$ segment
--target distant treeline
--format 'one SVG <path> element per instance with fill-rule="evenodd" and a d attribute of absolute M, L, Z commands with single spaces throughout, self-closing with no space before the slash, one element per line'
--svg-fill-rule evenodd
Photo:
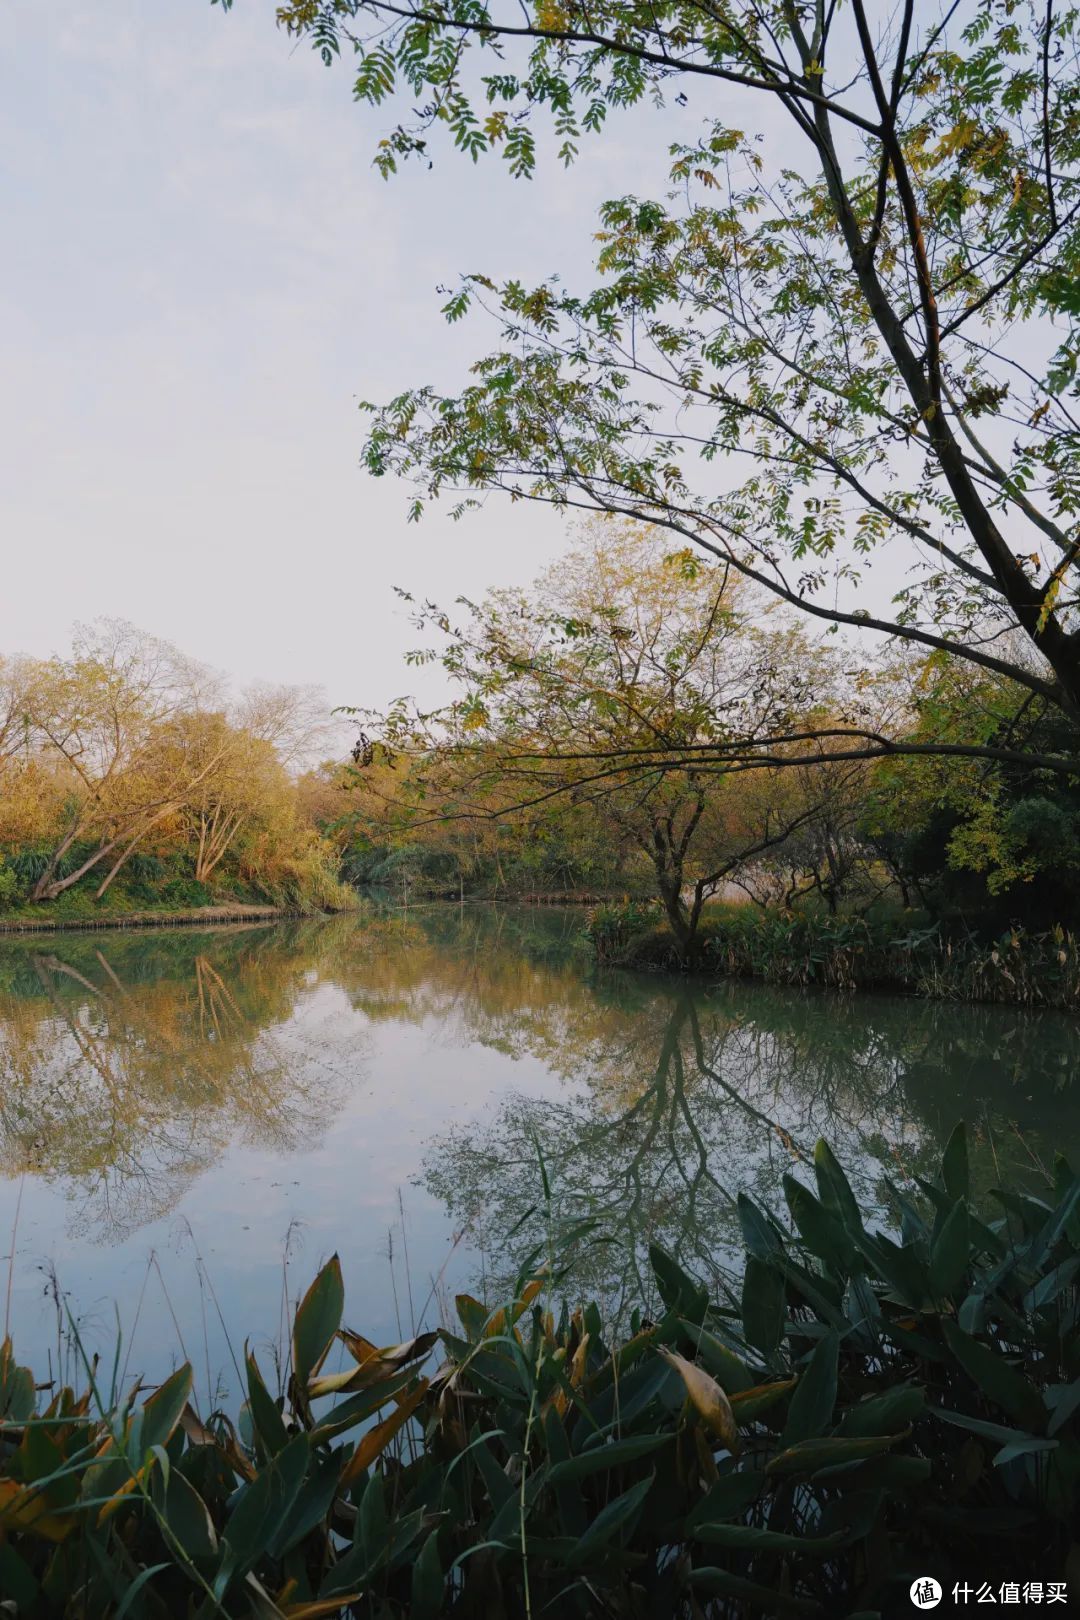
<path fill-rule="evenodd" d="M 77 631 L 66 658 L 0 660 L 0 909 L 48 907 L 66 913 L 154 904 L 189 906 L 229 899 L 272 902 L 297 908 L 336 907 L 352 902 L 352 892 L 339 881 L 339 851 L 321 832 L 316 780 L 296 768 L 319 744 L 326 711 L 317 693 L 296 687 L 253 687 L 234 699 L 218 679 L 178 650 L 119 621 L 102 621 Z"/>

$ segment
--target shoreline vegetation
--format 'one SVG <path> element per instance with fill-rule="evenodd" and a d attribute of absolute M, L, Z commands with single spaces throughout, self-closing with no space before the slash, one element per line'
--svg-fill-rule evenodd
<path fill-rule="evenodd" d="M 586 931 L 597 965 L 745 978 L 794 987 L 816 987 L 849 992 L 866 990 L 887 991 L 930 999 L 997 1003 L 1080 1012 L 1080 944 L 1074 934 L 1058 926 L 1038 933 L 1014 927 L 993 938 L 967 934 L 950 937 L 920 915 L 845 916 L 761 909 L 748 903 L 716 904 L 704 918 L 693 957 L 681 954 L 656 902 L 624 901 L 597 907 L 589 915 Z"/>
<path fill-rule="evenodd" d="M 184 908 L 166 907 L 145 907 L 128 911 L 108 911 L 97 915 L 75 914 L 52 916 L 48 914 L 11 917 L 0 916 L 0 935 L 45 932 L 90 931 L 102 929 L 116 930 L 167 927 L 191 927 L 235 923 L 258 923 L 312 915 L 296 907 L 237 903 Z"/>
<path fill-rule="evenodd" d="M 572 1299 L 574 1258 L 604 1238 L 595 1221 L 556 1222 L 542 1160 L 538 1163 L 547 1239 L 527 1255 L 505 1303 L 457 1295 L 455 1323 L 382 1349 L 345 1326 L 342 1268 L 333 1255 L 296 1307 L 277 1392 L 247 1349 L 241 1411 L 199 1411 L 191 1364 L 182 1365 L 147 1398 L 85 1352 L 73 1327 L 45 1384 L 17 1362 L 9 1339 L 0 1350 L 0 1583 L 17 1613 L 43 1620 L 77 1611 L 104 1620 L 191 1616 L 426 1620 L 550 1612 L 682 1620 L 890 1614 L 921 1572 L 949 1587 L 975 1571 L 993 1587 L 1031 1572 L 1066 1593 L 1080 1493 L 1080 1331 L 1072 1282 L 1080 1263 L 1080 1177 L 1058 1156 L 1043 1201 L 1000 1189 L 995 1211 L 972 1202 L 966 1128 L 954 1129 L 935 1179 L 888 1186 L 897 1232 L 867 1228 L 847 1176 L 824 1141 L 785 1177 L 782 1215 L 738 1194 L 742 1264 L 728 1257 L 707 1287 L 655 1243 L 628 1336 L 613 1335 L 598 1306 Z"/>
<path fill-rule="evenodd" d="M 840 916 L 757 907 L 748 901 L 714 902 L 704 914 L 694 955 L 688 958 L 676 945 L 658 901 L 625 897 L 604 899 L 588 893 L 420 894 L 403 899 L 374 890 L 368 897 L 400 909 L 491 906 L 576 908 L 582 912 L 582 945 L 598 969 L 753 981 L 797 989 L 821 989 L 848 994 L 877 991 L 928 1000 L 994 1004 L 1080 1013 L 1080 942 L 1072 932 L 1059 927 L 1037 932 L 1015 927 L 992 939 L 969 933 L 949 937 L 922 913 L 885 912 L 877 916 Z M 68 904 L 37 906 L 0 916 L 0 938 L 48 932 L 257 925 L 295 918 L 329 916 L 359 909 L 364 886 L 334 903 L 318 907 L 226 900 L 186 907 L 147 904 L 125 907 L 120 893 L 108 907 L 81 905 L 74 894 Z"/>

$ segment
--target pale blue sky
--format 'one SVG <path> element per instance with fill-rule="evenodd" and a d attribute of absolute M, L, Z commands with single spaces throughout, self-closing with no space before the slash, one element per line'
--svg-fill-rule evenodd
<path fill-rule="evenodd" d="M 0 136 L 5 248 L 0 263 L 0 312 L 4 341 L 0 515 L 5 540 L 0 650 L 43 654 L 64 648 L 72 621 L 107 613 L 127 618 L 238 677 L 322 683 L 332 702 L 379 703 L 414 684 L 399 656 L 416 639 L 390 589 L 396 583 L 442 599 L 528 578 L 564 543 L 560 518 L 492 502 L 484 513 L 456 526 L 443 514 L 408 527 L 402 487 L 368 479 L 358 466 L 363 427 L 355 404 L 428 379 L 454 387 L 491 336 L 481 325 L 446 328 L 435 288 L 465 270 L 583 273 L 591 253 L 596 203 L 629 187 L 663 189 L 663 144 L 648 112 L 617 120 L 570 175 L 548 164 L 534 183 L 512 182 L 497 161 L 475 170 L 445 150 L 431 172 L 417 168 L 386 185 L 369 167 L 381 116 L 352 105 L 346 72 L 328 71 L 274 29 L 272 0 L 241 0 L 227 17 L 203 0 L 9 0 L 5 11 Z"/>

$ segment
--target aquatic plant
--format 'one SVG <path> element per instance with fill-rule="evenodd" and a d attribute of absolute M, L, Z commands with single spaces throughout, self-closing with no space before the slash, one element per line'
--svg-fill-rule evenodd
<path fill-rule="evenodd" d="M 147 1399 L 104 1389 L 99 1368 L 87 1363 L 84 1394 L 53 1390 L 48 1405 L 6 1343 L 0 1361 L 0 1591 L 17 1617 L 325 1616 L 401 1617 L 558 1615 L 659 1617 L 850 1616 L 887 1613 L 915 1578 L 1075 1581 L 1074 1529 L 1080 1504 L 1080 1177 L 1058 1160 L 1052 1202 L 1001 1190 L 996 1219 L 971 1204 L 965 1130 L 956 1128 L 935 1180 L 893 1190 L 901 1222 L 896 1234 L 865 1225 L 846 1176 L 825 1143 L 817 1144 L 812 1181 L 785 1176 L 786 1217 L 738 1198 L 746 1258 L 740 1294 L 712 1294 L 656 1246 L 650 1255 L 664 1311 L 612 1346 L 597 1307 L 553 1310 L 564 1277 L 557 1260 L 532 1253 L 512 1299 L 493 1308 L 459 1295 L 459 1325 L 381 1349 L 344 1325 L 344 1290 L 336 1257 L 322 1269 L 296 1311 L 285 1388 L 275 1397 L 248 1353 L 246 1403 L 235 1425 L 224 1412 L 199 1419 L 191 1404 L 192 1370 L 182 1366 Z"/>

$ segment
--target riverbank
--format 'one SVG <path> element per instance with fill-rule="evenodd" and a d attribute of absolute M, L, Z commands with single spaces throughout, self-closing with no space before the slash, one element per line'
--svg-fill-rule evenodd
<path fill-rule="evenodd" d="M 716 904 L 703 919 L 691 951 L 681 950 L 656 905 L 637 902 L 597 907 L 589 916 L 586 931 L 598 966 L 752 979 L 783 986 L 885 991 L 931 999 L 982 1002 L 1080 1012 L 1080 941 L 1063 927 L 1036 934 L 1016 927 L 992 939 L 946 936 L 937 926 L 904 914 L 880 918 L 771 911 L 743 904 Z"/>
<path fill-rule="evenodd" d="M 43 907 L 40 914 L 0 917 L 0 934 L 156 928 L 163 927 L 194 927 L 233 922 L 262 922 L 313 914 L 294 907 L 238 903 L 185 908 L 146 908 L 125 912 L 104 911 L 96 915 L 84 913 L 52 915 Z"/>

